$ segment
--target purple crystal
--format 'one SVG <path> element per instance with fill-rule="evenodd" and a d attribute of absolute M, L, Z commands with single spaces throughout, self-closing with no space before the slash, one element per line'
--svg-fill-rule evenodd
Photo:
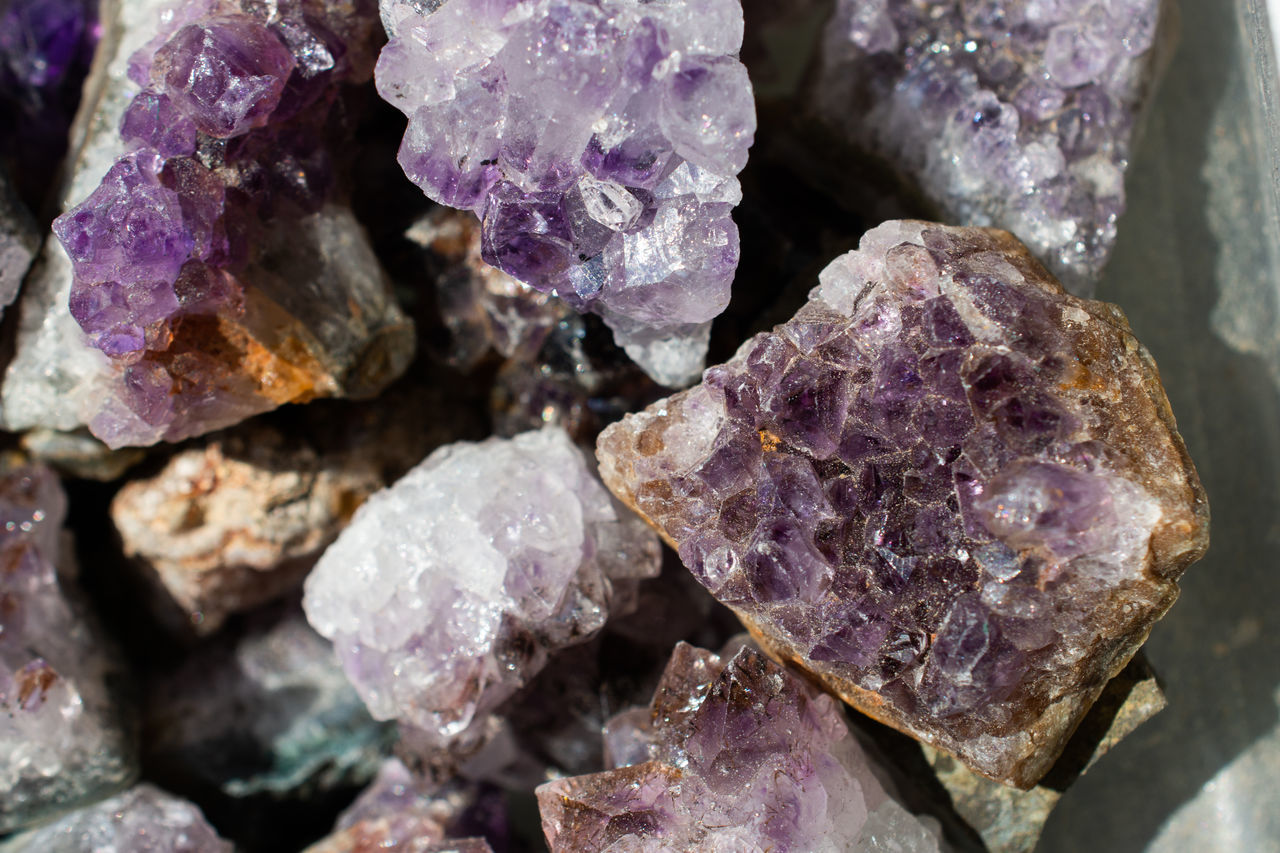
<path fill-rule="evenodd" d="M 738 0 L 691 0 L 653 5 L 629 0 L 604 7 L 586 0 L 539 0 L 535 3 L 453 0 L 433 12 L 402 0 L 382 0 L 390 40 L 379 61 L 377 77 L 380 94 L 410 118 L 399 156 L 406 173 L 433 200 L 482 215 L 484 260 L 541 291 L 558 294 L 576 308 L 600 313 L 629 353 L 657 380 L 676 385 L 696 376 L 706 348 L 706 324 L 726 307 L 738 256 L 738 236 L 729 214 L 741 197 L 735 175 L 743 168 L 756 126 L 748 74 L 735 57 L 743 36 Z"/>
<path fill-rule="evenodd" d="M 624 850 L 766 850 L 825 853 L 853 850 L 891 849 L 911 853 L 938 851 L 939 839 L 886 793 L 868 759 L 850 733 L 835 702 L 750 647 L 724 658 L 683 643 L 677 646 L 649 708 L 620 713 L 606 726 L 606 749 L 620 769 L 548 782 L 537 790 L 546 837 L 553 853 Z"/>
<path fill-rule="evenodd" d="M 860 249 L 831 263 L 806 306 L 788 323 L 748 341 L 730 363 L 708 370 L 702 384 L 607 429 L 598 443 L 603 475 L 610 488 L 665 533 L 692 572 L 778 655 L 801 664 L 867 713 L 952 752 L 983 773 L 1025 786 L 1042 776 L 1105 681 L 1123 666 L 1176 596 L 1175 578 L 1207 545 L 1207 506 L 1151 363 L 1114 307 L 1067 296 L 1018 243 L 1003 232 L 891 221 L 865 234 Z"/>
<path fill-rule="evenodd" d="M 1156 31 L 1164 0 L 1064 0 L 1048 3 L 1031 0 L 977 4 L 948 0 L 922 5 L 911 0 L 841 0 L 827 32 L 823 72 L 815 95 L 819 112 L 861 146 L 896 165 L 951 222 L 1002 227 L 1016 234 L 1073 292 L 1090 295 L 1115 241 L 1117 219 L 1124 209 L 1123 177 L 1130 157 L 1135 124 L 1160 58 Z"/>

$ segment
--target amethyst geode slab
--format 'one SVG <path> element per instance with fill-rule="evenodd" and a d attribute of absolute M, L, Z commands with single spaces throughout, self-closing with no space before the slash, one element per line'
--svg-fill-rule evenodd
<path fill-rule="evenodd" d="M 892 850 L 901 853 L 938 853 L 938 835 L 888 795 L 877 772 L 848 729 L 837 702 L 748 646 L 722 657 L 682 642 L 677 645 L 649 706 L 617 714 L 606 726 L 606 750 L 615 769 L 548 782 L 536 789 L 545 833 L 552 853 L 625 853 L 629 851 L 673 851 L 815 853 Z"/>
<path fill-rule="evenodd" d="M 818 112 L 858 146 L 890 163 L 951 223 L 994 226 L 1013 232 L 1072 292 L 1090 296 L 1115 242 L 1117 221 L 1125 206 L 1124 178 L 1133 145 L 1135 125 L 1163 59 L 1171 3 L 1166 0 L 939 0 L 840 0 L 826 34 L 822 67 L 814 94 Z"/>
<path fill-rule="evenodd" d="M 726 308 L 739 254 L 738 232 L 729 214 L 742 197 L 736 176 L 745 165 L 757 122 L 747 69 L 736 58 L 744 37 L 740 0 L 452 0 L 445 4 L 382 0 L 382 13 L 390 39 L 379 60 L 376 78 L 380 94 L 410 118 L 399 159 L 408 177 L 436 202 L 476 212 L 482 219 L 484 260 L 539 290 L 555 293 L 579 310 L 599 312 L 629 354 L 657 380 L 671 386 L 692 381 L 702 367 L 710 321 Z"/>
<path fill-rule="evenodd" d="M 658 527 L 703 584 L 736 612 L 770 651 L 812 673 L 856 708 L 953 754 L 987 776 L 1026 787 L 1042 776 L 1106 681 L 1124 665 L 1177 596 L 1176 577 L 1207 548 L 1207 502 L 1170 411 L 1153 362 L 1116 307 L 1069 296 L 1007 232 L 901 221 L 882 224 L 823 272 L 808 304 L 790 321 L 745 343 L 730 363 L 707 370 L 703 382 L 607 429 L 598 441 L 602 475 L 612 490 Z"/>

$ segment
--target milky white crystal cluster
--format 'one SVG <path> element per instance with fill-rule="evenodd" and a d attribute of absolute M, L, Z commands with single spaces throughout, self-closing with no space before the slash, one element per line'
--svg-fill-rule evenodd
<path fill-rule="evenodd" d="M 454 741 L 541 668 L 551 651 L 586 639 L 605 623 L 617 583 L 657 574 L 660 556 L 656 537 L 639 520 L 612 500 L 584 457 L 561 429 L 551 428 L 506 439 L 453 444 L 438 450 L 392 487 L 372 496 L 308 577 L 304 602 L 310 622 L 334 643 L 342 663 L 375 717 L 408 723 L 443 745 Z"/>

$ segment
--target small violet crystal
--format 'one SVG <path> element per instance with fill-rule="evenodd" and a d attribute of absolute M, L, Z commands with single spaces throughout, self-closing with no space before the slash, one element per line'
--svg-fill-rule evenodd
<path fill-rule="evenodd" d="M 416 729 L 429 744 L 452 748 L 477 732 L 491 711 L 541 669 L 551 651 L 586 640 L 604 624 L 617 585 L 658 574 L 660 558 L 657 537 L 609 496 L 584 456 L 557 427 L 504 439 L 452 444 L 437 451 L 390 488 L 372 496 L 321 559 L 306 582 L 304 603 L 310 623 L 334 642 L 340 660 L 376 719 L 395 719 Z"/>
<path fill-rule="evenodd" d="M 934 833 L 887 794 L 868 758 L 848 730 L 837 702 L 748 646 L 727 659 L 680 642 L 649 707 L 620 713 L 606 727 L 606 750 L 616 770 L 548 782 L 537 789 L 545 836 L 553 853 L 623 853 L 627 851 L 706 851 L 712 853 L 765 850 L 795 853 L 869 853 L 892 850 L 902 853 L 937 853 L 940 844 Z"/>
<path fill-rule="evenodd" d="M 410 118 L 399 156 L 407 176 L 436 202 L 477 212 L 483 221 L 483 258 L 540 291 L 556 293 L 576 308 L 600 313 L 631 356 L 663 384 L 682 384 L 695 378 L 705 356 L 709 322 L 726 308 L 739 254 L 738 233 L 729 213 L 742 197 L 736 175 L 744 167 L 755 130 L 755 109 L 748 74 L 736 57 L 744 36 L 740 0 L 497 0 L 451 0 L 445 4 L 382 0 L 382 12 L 390 39 L 378 62 L 377 83 L 381 95 Z"/>
<path fill-rule="evenodd" d="M 806 306 L 789 322 L 747 341 L 728 364 L 708 370 L 702 383 L 607 428 L 598 441 L 601 472 L 610 489 L 659 527 L 697 578 L 739 615 L 768 650 L 805 668 L 866 713 L 956 755 L 986 776 L 1028 787 L 1043 775 L 1107 680 L 1123 667 L 1177 596 L 1176 579 L 1207 547 L 1207 502 L 1150 358 L 1115 307 L 1072 297 L 1006 232 L 904 221 L 882 224 L 824 271 Z"/>
<path fill-rule="evenodd" d="M 840 0 L 826 35 L 825 56 L 815 95 L 819 112 L 860 146 L 894 165 L 950 222 L 1001 227 L 1014 233 L 1071 291 L 1089 296 L 1114 244 L 1117 221 L 1124 208 L 1124 177 L 1132 146 L 1136 116 L 1146 99 L 1160 59 L 1158 32 L 1164 0 L 1011 0 L 1004 2 L 885 0 Z"/>

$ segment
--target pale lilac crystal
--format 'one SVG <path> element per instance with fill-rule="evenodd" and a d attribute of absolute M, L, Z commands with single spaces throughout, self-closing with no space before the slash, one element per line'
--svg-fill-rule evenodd
<path fill-rule="evenodd" d="M 585 640 L 606 622 L 615 586 L 658 573 L 659 553 L 655 536 L 612 500 L 583 456 L 562 430 L 550 428 L 507 439 L 452 444 L 437 451 L 392 487 L 370 497 L 308 577 L 304 602 L 309 619 L 319 632 L 334 641 L 340 660 L 376 719 L 396 719 L 419 730 L 427 742 L 446 747 L 481 729 L 489 713 L 543 667 L 549 652 Z"/>
<path fill-rule="evenodd" d="M 336 204 L 333 109 L 345 84 L 368 80 L 379 34 L 371 0 L 353 3 L 284 3 L 268 6 L 248 0 L 183 0 L 156 17 L 152 39 L 128 60 L 128 78 L 141 87 L 119 111 L 119 157 L 87 199 L 55 220 L 54 229 L 74 268 L 68 309 L 93 346 L 106 355 L 116 388 L 94 400 L 84 418 L 95 434 L 113 446 L 179 439 L 227 425 L 285 402 L 384 384 L 407 363 L 410 345 L 390 330 L 403 322 L 367 246 L 346 211 Z M 114 57 L 103 104 L 114 109 L 123 57 Z M 363 376 L 365 356 L 386 362 L 380 374 Z M 341 350 L 387 349 L 379 356 Z"/>
<path fill-rule="evenodd" d="M 870 853 L 882 850 L 921 853 L 940 850 L 937 835 L 890 797 L 842 718 L 838 703 L 748 646 L 725 658 L 680 642 L 649 707 L 620 713 L 606 727 L 606 749 L 618 769 L 548 782 L 537 789 L 545 836 L 553 853 L 696 850 L 717 853 L 767 849 L 781 853 Z"/>
<path fill-rule="evenodd" d="M 1117 219 L 1124 209 L 1124 176 L 1132 148 L 1136 116 L 1146 100 L 1160 56 L 1157 31 L 1165 0 L 1077 0 L 968 3 L 955 0 L 922 4 L 908 0 L 841 0 L 827 31 L 823 70 L 816 94 L 819 111 L 858 143 L 898 168 L 948 220 L 965 225 L 994 225 L 1016 234 L 1073 292 L 1090 295 L 1115 243 Z"/>
<path fill-rule="evenodd" d="M 454 0 L 435 9 L 402 0 L 382 0 L 383 16 L 391 39 L 379 59 L 377 79 L 380 94 L 410 118 L 399 156 L 407 176 L 436 202 L 475 211 L 482 218 L 484 260 L 539 290 L 557 294 L 576 308 L 601 313 L 627 351 L 657 380 L 676 385 L 696 375 L 706 351 L 706 325 L 726 307 L 738 256 L 738 235 L 729 213 L 742 197 L 735 176 L 744 167 L 756 125 L 750 82 L 737 56 L 743 38 L 739 0 L 686 0 L 649 4 L 634 0 Z"/>
<path fill-rule="evenodd" d="M 776 653 L 803 666 L 871 715 L 942 747 L 987 775 L 1028 787 L 1046 771 L 1105 681 L 1121 668 L 1176 597 L 1176 577 L 1207 545 L 1207 505 L 1150 359 L 1113 306 L 1071 298 L 1006 232 L 892 221 L 866 233 L 859 249 L 830 264 L 808 303 L 792 320 L 746 342 L 730 363 L 708 370 L 703 383 L 606 429 L 599 441 L 601 472 L 611 489 L 661 529 L 695 575 Z"/>
<path fill-rule="evenodd" d="M 120 678 L 121 666 L 76 601 L 75 570 L 62 538 L 67 505 L 56 476 L 44 467 L 26 467 L 0 472 L 0 834 L 95 800 L 124 786 L 135 772 L 131 733 L 108 682 Z"/>
<path fill-rule="evenodd" d="M 2 853 L 173 853 L 232 853 L 232 845 L 219 837 L 195 805 L 147 784 L 142 784 L 124 793 L 65 816 L 54 822 L 0 844 Z"/>

